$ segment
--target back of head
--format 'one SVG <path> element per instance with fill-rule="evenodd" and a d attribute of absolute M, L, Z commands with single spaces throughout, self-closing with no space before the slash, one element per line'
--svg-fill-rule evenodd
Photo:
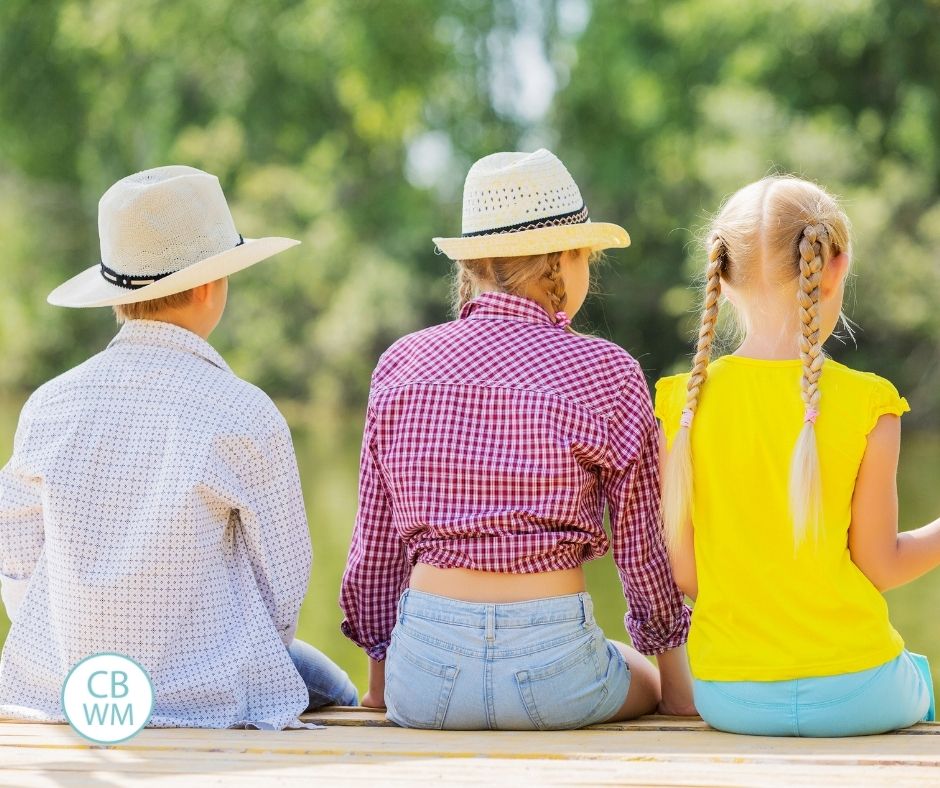
<path fill-rule="evenodd" d="M 153 319 L 169 310 L 185 308 L 193 302 L 193 290 L 189 289 L 181 292 L 155 299 L 115 305 L 113 309 L 118 324 L 139 319 Z"/>
<path fill-rule="evenodd" d="M 680 428 L 667 459 L 664 478 L 663 507 L 667 541 L 674 551 L 689 515 L 693 486 L 690 434 L 701 391 L 705 385 L 717 321 L 722 283 L 727 283 L 745 298 L 770 292 L 788 294 L 800 319 L 799 349 L 803 367 L 801 393 L 805 408 L 804 423 L 793 454 L 790 482 L 790 498 L 796 544 L 816 528 L 821 501 L 820 476 L 814 425 L 819 412 L 820 394 L 819 383 L 824 363 L 819 306 L 820 284 L 824 267 L 835 256 L 850 249 L 849 221 L 835 198 L 814 183 L 790 176 L 769 176 L 742 188 L 728 199 L 710 225 L 705 245 L 708 259 L 703 315 Z"/>
<path fill-rule="evenodd" d="M 465 304 L 471 301 L 485 287 L 495 288 L 501 292 L 523 296 L 537 286 L 542 290 L 555 313 L 564 310 L 567 302 L 567 295 L 561 271 L 562 252 L 552 252 L 543 254 L 485 258 L 457 261 L 454 303 L 455 311 L 458 315 Z"/>

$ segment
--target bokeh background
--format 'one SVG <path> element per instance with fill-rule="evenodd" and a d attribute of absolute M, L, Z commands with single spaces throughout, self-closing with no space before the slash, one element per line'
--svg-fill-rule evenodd
<path fill-rule="evenodd" d="M 857 342 L 832 340 L 827 350 L 843 362 L 890 377 L 909 399 L 900 481 L 903 528 L 940 516 L 940 102 L 940 3 L 936 0 L 657 0 L 265 0 L 139 0 L 3 0 L 0 13 L 0 454 L 8 456 L 19 408 L 31 389 L 102 348 L 116 329 L 108 310 L 70 311 L 46 306 L 45 296 L 55 285 L 97 260 L 96 207 L 100 193 L 124 174 L 169 163 L 187 163 L 219 175 L 243 235 L 280 234 L 300 238 L 303 246 L 233 279 L 229 311 L 212 340 L 238 373 L 271 392 L 294 427 L 315 549 L 315 566 L 300 633 L 342 663 L 363 687 L 366 660 L 340 633 L 336 596 L 355 510 L 357 452 L 370 371 L 379 353 L 399 335 L 449 318 L 450 266 L 432 247 L 431 235 L 459 233 L 462 179 L 471 162 L 488 152 L 549 147 L 562 157 L 578 182 L 594 217 L 620 222 L 631 231 L 633 246 L 613 253 L 598 272 L 597 292 L 575 324 L 621 343 L 640 359 L 650 378 L 686 367 L 698 318 L 696 279 L 704 268 L 699 232 L 729 191 L 771 172 L 792 172 L 817 180 L 842 198 L 856 229 L 853 280 L 845 310 L 858 325 Z M 940 572 L 888 595 L 895 623 L 915 650 L 928 652 L 940 673 Z M 589 565 L 589 580 L 605 629 L 621 638 L 624 603 L 609 557 Z M 9 625 L 0 613 L 0 639 Z"/>

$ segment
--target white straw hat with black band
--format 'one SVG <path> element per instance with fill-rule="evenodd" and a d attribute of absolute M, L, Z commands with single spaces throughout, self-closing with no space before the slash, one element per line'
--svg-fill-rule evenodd
<path fill-rule="evenodd" d="M 579 188 L 562 162 L 548 150 L 540 149 L 532 153 L 516 152 L 495 153 L 480 159 L 471 168 L 465 181 L 463 197 L 462 237 L 440 237 L 432 239 L 439 250 L 453 260 L 530 255 L 582 248 L 597 250 L 629 246 L 630 240 L 627 231 L 615 224 L 591 221 Z"/>
<path fill-rule="evenodd" d="M 124 178 L 108 189 L 99 202 L 98 218 L 101 255 L 100 263 L 82 272 L 54 290 L 48 297 L 49 304 L 80 308 L 129 304 L 168 296 L 226 277 L 300 243 L 295 240 L 281 237 L 243 238 L 237 231 L 218 179 L 213 175 L 188 166 L 175 165 L 146 170 Z"/>

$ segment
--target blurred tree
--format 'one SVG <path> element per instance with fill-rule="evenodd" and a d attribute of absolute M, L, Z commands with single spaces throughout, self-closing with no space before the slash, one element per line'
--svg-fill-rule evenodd
<path fill-rule="evenodd" d="M 571 166 L 581 174 L 595 214 L 622 218 L 633 235 L 633 247 L 623 252 L 624 270 L 608 267 L 601 283 L 608 296 L 592 305 L 595 316 L 626 346 L 642 352 L 647 369 L 685 368 L 699 319 L 698 298 L 685 287 L 689 276 L 704 272 L 705 260 L 698 233 L 730 192 L 773 171 L 787 171 L 815 180 L 842 197 L 855 226 L 855 293 L 847 298 L 846 310 L 860 325 L 857 350 L 829 343 L 834 356 L 851 353 L 851 363 L 889 375 L 910 396 L 916 420 L 937 424 L 940 419 L 940 265 L 940 192 L 938 188 L 938 101 L 934 85 L 940 62 L 940 4 L 930 0 L 815 3 L 810 0 L 740 4 L 729 0 L 682 0 L 650 3 L 633 0 L 594 0 L 591 21 L 578 43 L 578 64 L 551 114 Z"/>
<path fill-rule="evenodd" d="M 843 197 L 856 226 L 857 303 L 848 309 L 863 328 L 853 362 L 895 378 L 925 422 L 940 419 L 939 267 L 938 102 L 933 84 L 940 62 L 940 5 L 934 0 L 781 0 L 744 4 L 723 0 L 395 0 L 276 0 L 256 5 L 227 0 L 141 0 L 131 13 L 117 0 L 7 0 L 0 8 L 0 232 L 5 242 L 0 311 L 0 389 L 28 389 L 104 345 L 114 328 L 104 311 L 74 312 L 46 307 L 43 297 L 55 284 L 98 258 L 94 216 L 97 198 L 114 180 L 133 171 L 172 162 L 189 163 L 220 175 L 241 233 L 291 235 L 305 241 L 300 249 L 249 271 L 234 280 L 231 309 L 215 340 L 239 371 L 277 395 L 337 407 L 361 402 L 376 355 L 396 336 L 447 316 L 449 266 L 431 247 L 432 234 L 458 232 L 461 178 L 474 158 L 496 150 L 552 146 L 574 171 L 593 215 L 625 223 L 635 242 L 601 270 L 601 298 L 589 305 L 586 322 L 632 350 L 652 374 L 684 364 L 698 314 L 688 279 L 703 267 L 694 235 L 730 191 L 777 168 L 814 178 Z"/>

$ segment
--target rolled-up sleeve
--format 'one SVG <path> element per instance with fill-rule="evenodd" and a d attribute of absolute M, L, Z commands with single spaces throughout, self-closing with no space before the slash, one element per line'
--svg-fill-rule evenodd
<path fill-rule="evenodd" d="M 340 605 L 345 616 L 341 626 L 343 633 L 376 660 L 384 660 L 396 619 L 398 598 L 408 579 L 409 565 L 406 549 L 393 524 L 391 506 L 376 457 L 377 422 L 371 407 L 367 413 L 360 458 L 358 507 L 352 539 L 340 592 Z"/>
<path fill-rule="evenodd" d="M 665 547 L 661 526 L 658 430 L 647 385 L 638 365 L 631 369 L 609 422 L 608 448 L 601 477 L 610 515 L 613 553 L 628 604 L 626 626 L 635 648 L 644 654 L 654 655 L 679 646 L 687 641 L 691 613 L 674 580 Z"/>
<path fill-rule="evenodd" d="M 29 402 L 22 411 L 14 442 L 14 450 L 10 459 L 0 472 L 0 597 L 11 621 L 15 620 L 19 606 L 44 546 L 44 523 L 42 503 L 42 481 L 35 471 L 30 469 L 27 459 L 27 443 L 30 430 Z"/>

